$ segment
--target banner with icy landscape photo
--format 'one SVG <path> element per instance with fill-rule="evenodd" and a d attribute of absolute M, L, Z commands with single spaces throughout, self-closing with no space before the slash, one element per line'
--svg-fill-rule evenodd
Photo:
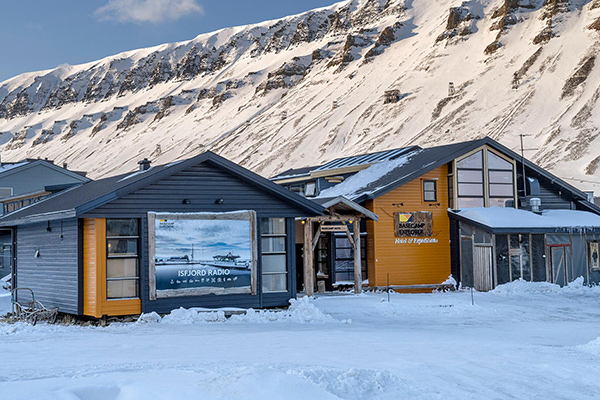
<path fill-rule="evenodd" d="M 253 280 L 255 265 L 254 219 L 250 212 L 240 213 L 206 214 L 151 214 L 149 222 L 151 227 L 151 266 L 154 270 L 154 290 L 157 297 L 166 297 L 186 295 L 251 293 L 253 288 Z"/>

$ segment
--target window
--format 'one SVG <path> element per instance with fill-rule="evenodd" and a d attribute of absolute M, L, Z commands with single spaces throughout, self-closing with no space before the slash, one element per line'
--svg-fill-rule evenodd
<path fill-rule="evenodd" d="M 316 182 L 312 181 L 314 182 L 307 182 L 305 188 L 305 196 L 308 197 L 315 197 L 317 194 L 316 186 Z"/>
<path fill-rule="evenodd" d="M 483 149 L 456 161 L 457 191 L 457 208 L 461 208 L 495 206 L 505 207 L 508 200 L 514 200 L 514 164 L 498 155 L 487 149 Z"/>
<path fill-rule="evenodd" d="M 276 292 L 287 292 L 287 250 L 286 242 L 287 238 L 286 229 L 286 222 L 285 218 L 261 218 L 262 271 L 262 289 L 263 293 Z"/>
<path fill-rule="evenodd" d="M 485 202 L 483 182 L 484 178 L 483 169 L 483 151 L 479 151 L 456 162 L 457 170 L 457 194 L 458 198 L 457 205 L 458 208 L 485 207 Z"/>
<path fill-rule="evenodd" d="M 514 193 L 513 164 L 493 153 L 489 151 L 487 152 L 488 168 L 489 196 L 489 206 L 494 206 L 505 207 L 507 201 L 514 199 Z"/>
<path fill-rule="evenodd" d="M 596 272 L 600 271 L 600 243 L 598 242 L 589 242 L 589 264 L 590 272 Z"/>
<path fill-rule="evenodd" d="M 437 182 L 434 180 L 424 180 L 423 183 L 423 200 L 426 202 L 433 202 L 437 201 Z"/>
<path fill-rule="evenodd" d="M 139 225 L 137 219 L 106 219 L 107 251 L 106 269 L 107 289 L 107 299 L 114 299 L 135 298 L 139 297 L 139 259 L 138 255 L 139 241 Z"/>

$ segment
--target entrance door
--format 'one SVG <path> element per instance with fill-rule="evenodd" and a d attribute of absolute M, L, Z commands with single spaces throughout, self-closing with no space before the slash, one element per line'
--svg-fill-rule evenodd
<path fill-rule="evenodd" d="M 487 291 L 491 290 L 493 286 L 492 263 L 492 249 L 491 245 L 486 245 L 474 244 L 474 258 L 473 262 L 474 270 L 474 286 L 477 291 Z"/>
<path fill-rule="evenodd" d="M 570 246 L 551 246 L 550 248 L 552 271 L 552 282 L 563 286 L 568 284 L 572 278 L 572 271 L 570 271 Z"/>

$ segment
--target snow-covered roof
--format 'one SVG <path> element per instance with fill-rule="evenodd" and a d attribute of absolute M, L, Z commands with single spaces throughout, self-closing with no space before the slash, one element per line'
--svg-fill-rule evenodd
<path fill-rule="evenodd" d="M 13 169 L 27 164 L 29 163 L 28 161 L 24 161 L 22 162 L 14 163 L 10 163 L 4 164 L 0 166 L 0 174 L 2 173 Z"/>
<path fill-rule="evenodd" d="M 378 185 L 368 188 L 366 187 L 371 183 L 379 181 L 385 176 L 391 173 L 400 167 L 404 166 L 413 156 L 419 153 L 422 149 L 416 149 L 396 159 L 378 162 L 373 164 L 367 168 L 351 176 L 339 184 L 320 192 L 319 198 L 326 198 L 342 196 L 352 199 L 357 197 L 358 194 L 367 195 L 375 192 L 382 187 Z"/>
<path fill-rule="evenodd" d="M 554 231 L 562 229 L 577 230 L 600 230 L 600 216 L 590 212 L 574 210 L 546 210 L 539 214 L 524 210 L 507 207 L 491 207 L 487 208 L 470 208 L 457 211 L 450 211 L 451 214 L 455 215 L 467 220 L 496 230 L 500 229 L 505 230 L 545 230 Z"/>

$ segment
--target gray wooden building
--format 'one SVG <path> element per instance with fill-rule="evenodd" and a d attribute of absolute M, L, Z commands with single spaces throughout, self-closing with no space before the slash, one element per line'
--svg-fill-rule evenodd
<path fill-rule="evenodd" d="M 14 287 L 29 287 L 46 306 L 57 306 L 62 312 L 95 317 L 137 314 L 151 311 L 166 312 L 179 307 L 265 307 L 284 306 L 296 295 L 295 250 L 295 218 L 321 215 L 324 210 L 321 206 L 281 187 L 211 152 L 207 152 L 193 158 L 151 168 L 148 162 L 141 162 L 139 171 L 86 183 L 64 191 L 0 219 L 0 227 L 13 229 L 14 245 Z"/>
<path fill-rule="evenodd" d="M 36 159 L 27 159 L 16 162 L 0 162 L 0 216 L 41 200 L 52 194 L 69 187 L 90 181 L 83 172 L 76 172 L 66 169 L 66 164 L 61 167 L 48 160 Z M 11 230 L 0 230 L 0 279 L 7 276 L 11 273 L 12 263 L 12 239 Z"/>

